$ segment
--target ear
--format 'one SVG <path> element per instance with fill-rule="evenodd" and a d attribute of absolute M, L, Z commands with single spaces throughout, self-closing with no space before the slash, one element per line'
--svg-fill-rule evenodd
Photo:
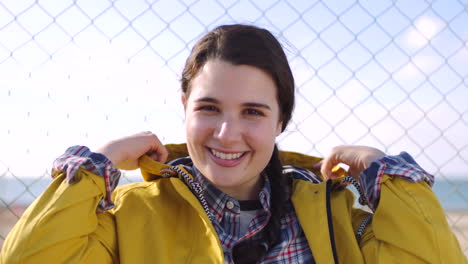
<path fill-rule="evenodd" d="M 186 93 L 182 93 L 181 97 L 181 101 L 184 107 L 184 111 L 186 108 L 187 98 L 185 94 Z"/>
<path fill-rule="evenodd" d="M 278 136 L 282 133 L 282 129 L 283 121 L 279 121 L 277 125 L 276 136 Z"/>

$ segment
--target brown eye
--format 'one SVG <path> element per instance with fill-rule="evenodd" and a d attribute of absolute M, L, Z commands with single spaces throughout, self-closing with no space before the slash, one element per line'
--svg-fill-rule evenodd
<path fill-rule="evenodd" d="M 256 109 L 246 109 L 245 112 L 245 114 L 252 116 L 263 116 L 264 114 L 264 113 Z"/>
<path fill-rule="evenodd" d="M 206 106 L 202 106 L 197 109 L 198 110 L 210 112 L 215 112 L 219 111 L 218 108 L 212 105 L 204 105 Z"/>

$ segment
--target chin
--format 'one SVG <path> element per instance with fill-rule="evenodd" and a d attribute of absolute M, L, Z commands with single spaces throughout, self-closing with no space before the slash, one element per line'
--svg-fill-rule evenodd
<path fill-rule="evenodd" d="M 224 176 L 222 177 L 209 177 L 205 176 L 206 178 L 212 182 L 215 186 L 224 187 L 234 187 L 240 184 L 236 182 L 236 181 L 231 178 L 233 177 L 229 177 L 229 175 L 224 174 Z"/>

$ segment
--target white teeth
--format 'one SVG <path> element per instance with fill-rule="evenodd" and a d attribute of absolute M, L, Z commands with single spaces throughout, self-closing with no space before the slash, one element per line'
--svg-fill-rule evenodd
<path fill-rule="evenodd" d="M 244 153 L 231 153 L 227 154 L 225 153 L 219 152 L 213 149 L 211 149 L 212 154 L 219 158 L 223 159 L 228 160 L 238 159 Z"/>

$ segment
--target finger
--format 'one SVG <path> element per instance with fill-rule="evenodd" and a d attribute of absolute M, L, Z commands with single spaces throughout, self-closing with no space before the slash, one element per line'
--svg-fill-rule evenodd
<path fill-rule="evenodd" d="M 332 169 L 324 170 L 321 169 L 324 168 L 324 164 L 323 160 L 313 165 L 312 166 L 313 170 L 314 169 L 320 170 L 322 175 L 325 180 L 332 178 L 336 178 L 340 176 L 336 174 L 335 174 Z M 332 167 L 333 169 L 333 166 Z"/>
<path fill-rule="evenodd" d="M 161 145 L 161 149 L 157 158 L 157 162 L 158 161 L 162 163 L 165 163 L 169 155 L 169 153 L 165 147 L 166 146 Z"/>
<path fill-rule="evenodd" d="M 152 153 L 147 153 L 148 156 L 153 160 L 163 163 L 165 163 L 165 162 L 167 159 L 168 154 L 166 154 L 158 152 L 150 152 Z"/>
<path fill-rule="evenodd" d="M 321 167 L 321 173 L 324 179 L 326 180 L 332 178 L 333 178 L 332 168 L 333 168 L 335 164 L 333 160 L 331 157 L 327 157 L 327 158 L 323 160 Z"/>
<path fill-rule="evenodd" d="M 153 141 L 152 148 L 150 152 L 151 155 L 149 156 L 154 160 L 164 163 L 166 161 L 169 154 L 169 153 L 165 147 L 159 139 L 155 134 L 151 133 L 153 137 Z"/>
<path fill-rule="evenodd" d="M 348 175 L 356 179 L 357 181 L 358 179 L 359 174 L 360 176 L 361 171 L 353 168 L 351 166 L 348 170 Z"/>
<path fill-rule="evenodd" d="M 322 160 L 317 163 L 312 165 L 312 168 L 318 170 L 320 170 L 323 163 L 323 160 Z"/>
<path fill-rule="evenodd" d="M 159 154 L 156 152 L 148 152 L 147 154 L 152 160 L 159 161 Z"/>

